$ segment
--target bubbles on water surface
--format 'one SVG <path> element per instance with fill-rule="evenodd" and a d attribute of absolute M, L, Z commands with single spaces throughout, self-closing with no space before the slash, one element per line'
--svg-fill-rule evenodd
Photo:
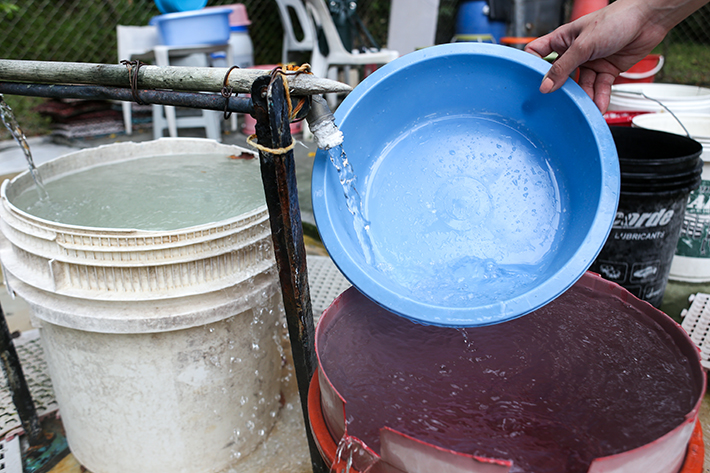
<path fill-rule="evenodd" d="M 388 146 L 371 168 L 376 170 L 368 174 L 366 204 L 376 268 L 408 297 L 432 303 L 458 307 L 492 304 L 523 292 L 545 272 L 566 226 L 562 213 L 564 194 L 549 163 L 543 147 L 530 141 L 515 125 L 482 118 L 456 116 L 434 120 Z"/>
<path fill-rule="evenodd" d="M 25 192 L 13 199 L 13 205 L 37 217 L 67 224 L 104 228 L 126 228 L 146 230 L 171 230 L 229 219 L 260 207 L 265 203 L 258 164 L 242 160 L 231 160 L 220 154 L 191 154 L 136 158 L 92 167 L 61 176 L 46 183 L 45 187 L 52 199 L 38 199 L 34 192 Z"/>

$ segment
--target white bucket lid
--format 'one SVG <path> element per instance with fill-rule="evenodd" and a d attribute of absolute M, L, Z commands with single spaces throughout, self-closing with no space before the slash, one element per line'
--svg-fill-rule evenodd
<path fill-rule="evenodd" d="M 710 113 L 710 88 L 678 84 L 648 83 L 627 83 L 612 86 L 612 92 L 610 100 L 609 110 L 661 111 L 666 107 L 675 112 L 702 113 Z"/>

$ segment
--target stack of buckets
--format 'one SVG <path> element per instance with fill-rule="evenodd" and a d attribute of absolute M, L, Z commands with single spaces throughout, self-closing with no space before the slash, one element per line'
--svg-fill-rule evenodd
<path fill-rule="evenodd" d="M 710 183 L 710 128 L 707 132 L 694 124 L 696 120 L 710 127 L 710 89 L 674 84 L 635 83 L 613 86 L 609 111 L 613 114 L 624 114 L 632 117 L 633 128 L 612 127 L 621 165 L 621 194 L 619 208 L 612 232 L 604 248 L 590 269 L 625 287 L 632 293 L 658 307 L 662 301 L 667 281 L 710 282 L 710 249 L 706 240 L 710 229 L 710 209 L 703 208 L 710 195 L 705 195 Z M 677 120 L 693 130 L 689 137 Z"/>
<path fill-rule="evenodd" d="M 265 204 L 226 220 L 170 231 L 154 231 L 84 227 L 45 220 L 27 213 L 12 205 L 13 198 L 34 185 L 28 171 L 0 187 L 0 256 L 7 289 L 30 303 L 33 325 L 40 328 L 44 352 L 71 453 L 85 468 L 96 473 L 208 473 L 225 470 L 256 449 L 275 425 L 280 404 L 280 336 L 281 298 L 272 248 L 268 212 Z M 183 154 L 240 154 L 248 150 L 207 140 L 172 138 L 143 143 L 118 143 L 71 153 L 37 168 L 47 182 L 75 171 L 131 159 Z"/>
<path fill-rule="evenodd" d="M 633 120 L 633 126 L 645 129 L 663 131 L 680 135 L 688 135 L 702 145 L 701 159 L 705 163 L 702 168 L 702 182 L 699 188 L 690 195 L 685 212 L 684 220 L 670 273 L 670 278 L 677 281 L 701 283 L 710 281 L 710 114 L 699 114 L 679 113 L 674 116 L 669 113 L 652 113 L 637 116 Z"/>
<path fill-rule="evenodd" d="M 700 184 L 702 170 L 701 147 L 697 142 L 688 138 L 662 132 L 626 127 L 612 127 L 612 132 L 619 156 L 621 171 L 621 191 L 619 205 L 611 234 L 599 255 L 590 269 L 623 286 L 637 297 L 657 307 L 661 305 L 682 223 L 688 195 Z"/>

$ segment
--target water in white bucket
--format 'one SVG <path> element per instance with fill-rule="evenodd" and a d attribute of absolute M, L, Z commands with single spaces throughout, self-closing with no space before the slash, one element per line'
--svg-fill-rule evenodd
<path fill-rule="evenodd" d="M 233 155 L 219 154 L 190 154 L 141 158 L 84 169 L 54 179 L 44 185 L 50 198 L 41 200 L 33 189 L 28 189 L 11 201 L 18 208 L 43 219 L 73 225 L 107 228 L 131 228 L 145 230 L 171 230 L 220 221 L 252 210 L 265 203 L 258 160 L 238 159 Z"/>

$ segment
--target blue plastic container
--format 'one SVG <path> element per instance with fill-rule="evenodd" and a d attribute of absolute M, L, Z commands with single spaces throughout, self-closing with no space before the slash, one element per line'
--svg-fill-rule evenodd
<path fill-rule="evenodd" d="M 154 0 L 155 3 L 162 14 L 199 10 L 203 8 L 207 5 L 207 0 Z"/>
<path fill-rule="evenodd" d="M 482 43 L 457 43 L 431 47 L 404 56 L 375 71 L 346 98 L 334 114 L 344 137 L 344 148 L 357 177 L 354 184 L 362 200 L 364 216 L 368 222 L 374 257 L 370 261 L 358 238 L 337 173 L 326 152 L 319 150 L 314 164 L 312 188 L 314 215 L 324 244 L 339 269 L 365 295 L 395 313 L 423 323 L 450 326 L 490 325 L 524 315 L 546 304 L 570 287 L 589 267 L 607 239 L 615 214 L 619 195 L 620 175 L 615 143 L 600 112 L 579 86 L 570 80 L 557 92 L 545 96 L 537 90 L 550 63 L 514 48 Z"/>
<path fill-rule="evenodd" d="M 157 25 L 162 44 L 172 46 L 182 46 L 204 44 L 225 44 L 229 41 L 230 33 L 229 16 L 232 10 L 228 8 L 221 9 L 213 8 L 200 10 L 166 14 L 154 17 L 150 21 L 150 25 Z"/>
<path fill-rule="evenodd" d="M 455 30 L 455 35 L 459 38 L 469 36 L 491 35 L 499 44 L 501 38 L 506 36 L 507 26 L 506 22 L 496 21 L 491 21 L 487 15 L 488 3 L 486 0 L 479 0 L 475 1 L 467 1 L 460 4 L 456 17 Z"/>

